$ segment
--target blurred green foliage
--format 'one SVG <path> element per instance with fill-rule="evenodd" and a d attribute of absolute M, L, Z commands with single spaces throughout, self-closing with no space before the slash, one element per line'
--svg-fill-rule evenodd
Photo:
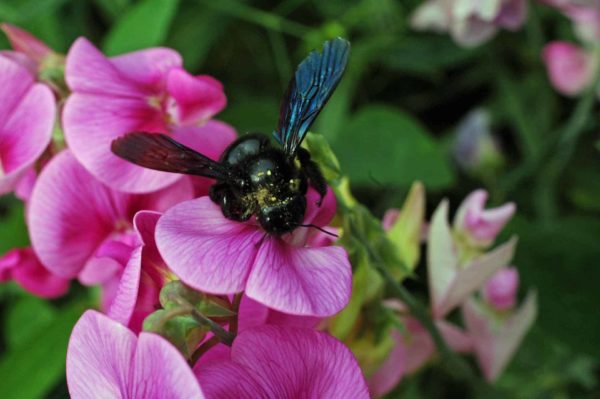
<path fill-rule="evenodd" d="M 271 131 L 276 125 L 279 99 L 296 64 L 308 50 L 319 46 L 328 37 L 341 35 L 351 39 L 353 49 L 349 71 L 313 129 L 328 137 L 359 197 L 379 217 L 387 207 L 399 207 L 413 180 L 423 180 L 428 192 L 428 217 L 441 197 L 449 197 L 454 208 L 470 190 L 482 186 L 492 194 L 492 206 L 510 200 L 519 204 L 518 216 L 506 233 L 522 237 L 515 262 L 521 272 L 523 290 L 532 287 L 539 291 L 539 322 L 496 387 L 498 397 L 525 398 L 591 398 L 599 396 L 600 322 L 596 308 L 600 302 L 599 273 L 600 244 L 600 165 L 597 134 L 600 124 L 597 102 L 590 99 L 568 100 L 555 93 L 550 86 L 540 57 L 542 46 L 550 40 L 573 38 L 569 22 L 551 10 L 534 3 L 526 26 L 519 33 L 503 33 L 489 43 L 472 50 L 458 48 L 448 37 L 411 32 L 407 21 L 418 0 L 332 0 L 328 1 L 270 0 L 3 0 L 0 4 L 0 20 L 18 25 L 37 35 L 58 51 L 66 53 L 75 38 L 85 35 L 111 55 L 151 46 L 167 45 L 180 51 L 189 70 L 213 75 L 224 83 L 230 104 L 220 117 L 241 131 Z M 64 356 L 69 332 L 88 300 L 84 291 L 75 289 L 65 300 L 45 302 L 30 297 L 11 283 L 0 287 L 2 331 L 0 366 L 0 391 L 3 398 L 65 397 Z M 487 107 L 507 160 L 505 167 L 486 181 L 476 181 L 460 171 L 450 157 L 456 124 L 475 107 Z M 437 367 L 406 379 L 389 397 L 420 398 L 454 397 L 466 392 Z M 22 205 L 8 196 L 0 199 L 0 252 L 28 244 Z M 6 38 L 0 37 L 0 48 L 8 48 Z M 415 282 L 417 290 L 425 283 L 423 277 Z"/>

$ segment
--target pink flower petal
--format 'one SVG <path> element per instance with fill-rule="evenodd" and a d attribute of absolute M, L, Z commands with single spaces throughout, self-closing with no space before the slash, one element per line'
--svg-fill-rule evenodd
<path fill-rule="evenodd" d="M 0 97 L 2 100 L 2 105 L 0 108 L 0 120 L 3 123 L 8 120 L 19 103 L 33 84 L 33 76 L 25 68 L 13 61 L 5 57 L 0 57 L 0 89 Z"/>
<path fill-rule="evenodd" d="M 149 333 L 142 333 L 138 340 L 135 357 L 133 364 L 135 372 L 131 385 L 131 398 L 164 398 L 199 399 L 205 398 L 192 371 L 183 357 L 170 343 L 158 335 Z"/>
<path fill-rule="evenodd" d="M 196 371 L 197 377 L 207 398 L 212 399 L 239 399 L 268 398 L 269 394 L 261 385 L 261 381 L 256 381 L 254 377 L 245 370 L 245 368 L 233 362 L 224 361 L 210 362 L 204 362 L 202 358 L 200 361 L 201 366 Z M 294 398 L 291 396 L 281 396 L 281 398 Z"/>
<path fill-rule="evenodd" d="M 562 42 L 556 41 L 548 44 L 544 47 L 542 56 L 547 68 L 552 85 L 561 93 L 567 95 L 576 95 L 591 85 L 596 67 L 594 63 L 594 55 L 577 46 L 567 42 Z"/>
<path fill-rule="evenodd" d="M 499 270 L 485 285 L 483 291 L 483 296 L 487 302 L 493 306 L 497 310 L 507 310 L 515 306 L 517 291 L 519 283 L 519 275 L 517 269 L 513 267 L 508 267 Z"/>
<path fill-rule="evenodd" d="M 143 168 L 119 158 L 110 151 L 111 142 L 126 133 L 137 131 L 165 131 L 166 127 L 161 119 L 160 114 L 146 102 L 141 99 L 133 98 L 111 98 L 103 96 L 74 93 L 68 98 L 63 111 L 63 123 L 66 139 L 75 156 L 97 179 L 110 186 L 123 191 L 144 193 L 163 188 L 181 178 L 181 175 L 161 172 Z"/>
<path fill-rule="evenodd" d="M 65 79 L 71 91 L 90 94 L 121 96 L 126 98 L 130 98 L 136 96 L 142 98 L 152 94 L 147 88 L 132 81 L 125 75 L 120 72 L 118 68 L 91 43 L 86 38 L 79 38 L 72 45 L 67 55 L 65 69 Z"/>
<path fill-rule="evenodd" d="M 352 276 L 350 264 L 345 250 L 340 247 L 319 247 L 315 248 L 299 247 L 293 247 L 281 240 L 273 237 L 264 241 L 259 250 L 247 283 L 246 291 L 247 295 L 271 308 L 290 314 L 313 316 L 330 316 L 340 311 L 348 302 L 350 297 Z"/>
<path fill-rule="evenodd" d="M 55 115 L 55 109 L 54 98 L 49 88 L 41 84 L 34 84 L 31 76 L 27 70 L 16 63 L 4 57 L 0 57 L 0 96 L 3 100 L 0 106 L 0 194 L 12 191 L 20 179 L 43 152 L 50 141 Z"/>
<path fill-rule="evenodd" d="M 257 244 L 264 234 L 259 228 L 250 224 L 240 223 L 229 220 L 224 217 L 220 208 L 206 196 L 198 199 L 184 202 L 169 209 L 159 220 L 156 233 L 156 238 L 159 251 L 169 267 L 185 283 L 198 290 L 218 294 L 227 294 L 243 291 L 257 251 Z"/>
<path fill-rule="evenodd" d="M 143 86 L 150 87 L 156 90 L 162 90 L 166 83 L 165 77 L 170 69 L 182 66 L 182 58 L 176 51 L 168 48 L 151 48 L 133 52 L 110 58 L 110 63 L 117 69 L 120 74 L 128 80 Z"/>
<path fill-rule="evenodd" d="M 381 397 L 391 391 L 399 383 L 406 371 L 405 369 L 407 360 L 406 347 L 404 343 L 404 339 L 397 330 L 393 330 L 392 335 L 396 343 L 396 344 L 384 362 L 380 367 L 368 380 L 369 391 L 372 397 L 376 398 Z"/>
<path fill-rule="evenodd" d="M 353 355 L 343 344 L 327 334 L 305 329 L 266 326 L 243 332 L 235 339 L 232 349 L 230 362 L 223 362 L 202 367 L 196 372 L 208 397 L 242 398 L 263 397 L 294 398 L 368 398 L 367 387 L 363 376 Z"/>
<path fill-rule="evenodd" d="M 476 258 L 468 264 L 457 270 L 452 281 L 444 295 L 433 307 L 433 313 L 436 318 L 440 318 L 465 301 L 469 295 L 481 288 L 499 269 L 509 264 L 514 254 L 517 240 L 514 238 L 492 251 Z"/>
<path fill-rule="evenodd" d="M 226 98 L 221 84 L 214 79 L 208 76 L 192 76 L 181 68 L 173 68 L 169 73 L 167 79 L 167 91 L 175 101 L 171 113 L 175 120 L 177 125 L 189 125 L 208 120 L 223 109 L 226 105 Z"/>
<path fill-rule="evenodd" d="M 132 332 L 122 325 L 95 311 L 90 310 L 83 315 L 73 329 L 68 347 L 66 368 L 69 391 L 72 398 L 96 398 L 99 393 L 106 397 L 126 397 L 130 386 L 132 362 L 135 354 L 136 338 Z"/>
<path fill-rule="evenodd" d="M 37 296 L 45 298 L 55 298 L 63 295 L 69 290 L 69 280 L 61 278 L 49 272 L 40 262 L 31 248 L 25 248 L 23 249 L 14 249 L 10 251 L 0 259 L 0 267 L 3 271 L 1 280 L 5 281 L 11 277 L 21 286 L 27 291 Z"/>
<path fill-rule="evenodd" d="M 235 129 L 226 123 L 215 120 L 210 120 L 202 126 L 197 126 L 175 127 L 173 130 L 173 138 L 179 142 L 193 149 L 214 160 L 219 160 L 220 156 L 237 137 Z"/>
<path fill-rule="evenodd" d="M 522 306 L 508 317 L 499 321 L 494 318 L 472 299 L 466 302 L 462 308 L 463 320 L 472 339 L 476 357 L 486 379 L 491 382 L 497 379 L 508 364 L 535 319 L 537 311 L 537 298 L 535 293 L 530 293 Z"/>
<path fill-rule="evenodd" d="M 38 65 L 31 59 L 24 54 L 15 51 L 5 50 L 0 51 L 0 56 L 8 59 L 18 64 L 27 70 L 31 76 L 36 76 L 38 71 Z"/>
<path fill-rule="evenodd" d="M 140 285 L 142 254 L 142 247 L 140 246 L 133 251 L 129 260 L 119 280 L 119 285 L 108 309 L 107 314 L 110 318 L 126 326 L 129 324 L 136 304 Z"/>
<path fill-rule="evenodd" d="M 459 232 L 465 235 L 471 245 L 482 247 L 487 247 L 491 245 L 501 230 L 512 217 L 516 211 L 516 207 L 514 203 L 508 203 L 496 208 L 489 209 L 485 209 L 485 205 L 488 195 L 486 191 L 481 189 L 473 192 L 463 201 L 458 210 L 454 220 L 454 228 Z"/>
<path fill-rule="evenodd" d="M 52 50 L 44 43 L 28 32 L 7 23 L 0 24 L 0 28 L 4 31 L 8 38 L 13 49 L 28 56 L 38 64 L 42 62 L 46 57 L 52 53 Z"/>
<path fill-rule="evenodd" d="M 43 264 L 56 274 L 68 278 L 72 278 L 82 271 L 86 263 L 93 260 L 97 250 L 106 239 L 131 227 L 133 216 L 139 209 L 147 209 L 162 210 L 192 196 L 192 187 L 184 180 L 163 190 L 148 195 L 132 195 L 112 190 L 95 179 L 77 162 L 68 149 L 53 158 L 43 170 L 33 191 L 29 208 L 29 230 L 33 246 Z"/>
<path fill-rule="evenodd" d="M 204 398 L 196 379 L 184 359 L 171 344 L 159 336 L 143 332 L 138 339 L 135 334 L 120 324 L 97 312 L 89 310 L 83 315 L 73 329 L 67 355 L 67 381 L 71 397 L 76 398 L 118 397 L 131 398 Z"/>

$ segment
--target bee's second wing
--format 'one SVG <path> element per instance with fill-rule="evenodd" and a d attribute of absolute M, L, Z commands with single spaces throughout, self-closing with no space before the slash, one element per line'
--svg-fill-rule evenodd
<path fill-rule="evenodd" d="M 298 67 L 294 76 L 291 80 L 287 91 L 280 106 L 280 114 L 278 130 L 274 135 L 288 155 L 293 155 L 305 136 L 316 117 L 332 94 L 340 80 L 347 65 L 350 47 L 349 42 L 341 38 L 325 42 L 322 52 L 313 51 Z"/>
<path fill-rule="evenodd" d="M 140 132 L 127 134 L 113 141 L 111 145 L 112 152 L 125 160 L 146 168 L 167 172 L 196 175 L 223 180 L 228 180 L 231 176 L 230 168 L 209 158 L 194 150 L 179 143 L 166 135 Z"/>

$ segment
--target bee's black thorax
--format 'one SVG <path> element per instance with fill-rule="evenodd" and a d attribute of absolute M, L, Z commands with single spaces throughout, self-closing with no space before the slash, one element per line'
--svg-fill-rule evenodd
<path fill-rule="evenodd" d="M 291 159 L 279 148 L 272 146 L 266 136 L 259 134 L 248 134 L 240 138 L 230 145 L 221 157 L 221 162 L 231 166 L 234 177 L 233 181 L 218 181 L 211 189 L 210 195 L 212 200 L 221 206 L 224 216 L 232 220 L 241 221 L 248 220 L 252 215 L 256 215 L 258 221 L 267 233 L 279 235 L 292 231 L 302 223 L 306 208 L 306 195 L 309 177 L 302 166 L 307 163 L 295 158 Z M 303 157 L 307 156 L 308 152 L 303 152 Z"/>

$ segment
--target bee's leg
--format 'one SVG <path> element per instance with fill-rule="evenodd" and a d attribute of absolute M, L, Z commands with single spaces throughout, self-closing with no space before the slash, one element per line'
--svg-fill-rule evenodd
<path fill-rule="evenodd" d="M 301 165 L 301 169 L 309 180 L 311 186 L 319 193 L 320 197 L 319 201 L 317 203 L 318 206 L 320 206 L 327 192 L 327 184 L 325 179 L 317 163 L 310 159 L 310 153 L 304 148 L 300 147 L 297 151 L 297 155 Z"/>

